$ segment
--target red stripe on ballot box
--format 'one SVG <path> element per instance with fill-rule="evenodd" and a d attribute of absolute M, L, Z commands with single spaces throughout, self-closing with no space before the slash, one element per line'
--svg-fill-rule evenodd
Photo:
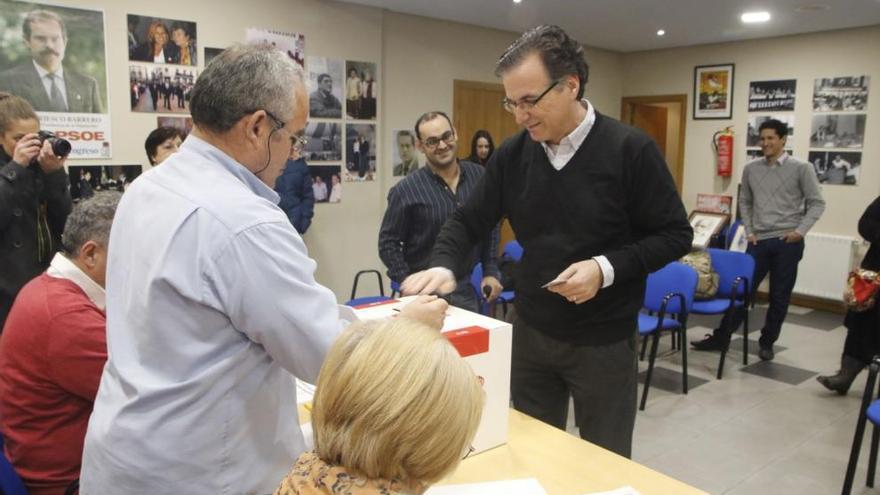
<path fill-rule="evenodd" d="M 478 354 L 489 352 L 489 330 L 485 328 L 477 326 L 471 326 L 443 333 L 456 349 L 462 358 Z"/>

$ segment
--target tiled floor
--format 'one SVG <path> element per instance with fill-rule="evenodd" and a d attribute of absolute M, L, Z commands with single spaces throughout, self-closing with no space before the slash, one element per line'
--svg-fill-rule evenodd
<path fill-rule="evenodd" d="M 761 362 L 756 355 L 750 355 L 749 366 L 742 366 L 742 340 L 732 343 L 722 380 L 715 380 L 719 353 L 688 351 L 689 395 L 681 395 L 680 353 L 671 351 L 669 336 L 662 339 L 646 409 L 637 414 L 633 451 L 634 460 L 713 494 L 753 495 L 758 494 L 840 494 L 865 379 L 866 371 L 857 379 L 848 396 L 842 397 L 825 390 L 813 377 L 836 371 L 846 332 L 840 315 L 793 307 L 785 324 L 772 362 Z M 870 432 L 864 441 L 853 494 L 880 494 L 880 490 L 865 488 L 865 480 Z M 692 317 L 688 329 L 689 340 L 697 340 L 710 331 L 716 318 Z M 752 316 L 752 328 L 760 329 L 765 309 L 758 307 Z M 750 354 L 757 353 L 757 342 L 750 342 Z M 758 339 L 757 331 L 749 339 Z M 639 366 L 646 369 L 647 360 Z"/>

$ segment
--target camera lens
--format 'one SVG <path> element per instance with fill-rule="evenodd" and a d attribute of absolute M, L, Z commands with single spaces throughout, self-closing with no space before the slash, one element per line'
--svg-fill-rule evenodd
<path fill-rule="evenodd" d="M 56 156 L 63 157 L 68 156 L 72 148 L 70 142 L 64 139 L 60 138 L 51 138 L 50 142 L 53 152 Z"/>

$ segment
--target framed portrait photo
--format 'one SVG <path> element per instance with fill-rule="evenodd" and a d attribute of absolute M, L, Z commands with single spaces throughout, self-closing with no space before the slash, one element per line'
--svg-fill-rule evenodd
<path fill-rule="evenodd" d="M 695 211 L 690 214 L 689 220 L 694 232 L 693 242 L 692 247 L 700 249 L 706 249 L 709 245 L 712 237 L 720 232 L 729 220 L 730 216 L 726 214 L 703 212 Z"/>
<path fill-rule="evenodd" d="M 717 65 L 696 66 L 694 74 L 694 101 L 693 116 L 694 120 L 709 119 L 732 119 L 732 111 L 734 63 Z"/>

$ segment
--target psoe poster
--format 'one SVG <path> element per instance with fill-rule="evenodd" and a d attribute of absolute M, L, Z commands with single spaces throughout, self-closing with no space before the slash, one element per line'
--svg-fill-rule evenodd
<path fill-rule="evenodd" d="M 31 103 L 38 115 L 42 130 L 50 131 L 72 143 L 71 159 L 111 158 L 111 127 L 108 103 L 108 83 L 104 15 L 103 11 L 6 0 L 0 0 L 0 32 L 7 33 L 0 42 L 0 90 L 19 96 Z"/>

